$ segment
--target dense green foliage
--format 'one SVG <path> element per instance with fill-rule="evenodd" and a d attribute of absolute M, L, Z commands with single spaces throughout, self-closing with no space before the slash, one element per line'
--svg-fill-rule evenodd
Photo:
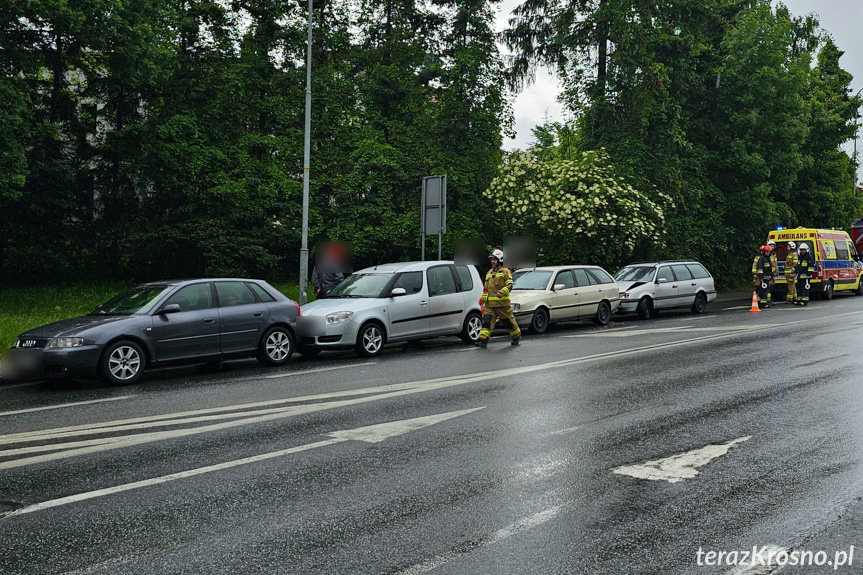
<path fill-rule="evenodd" d="M 793 18 L 781 4 L 771 8 L 770 1 L 636 0 L 527 0 L 519 9 L 505 38 L 516 54 L 511 80 L 523 83 L 537 64 L 551 65 L 565 82 L 564 102 L 577 120 L 567 125 L 551 124 L 537 131 L 536 157 L 550 162 L 588 150 L 605 147 L 618 174 L 649 195 L 666 194 L 676 207 L 667 213 L 664 241 L 652 245 L 651 257 L 693 257 L 703 260 L 726 286 L 745 280 L 750 261 L 769 230 L 779 225 L 847 228 L 863 207 L 860 198 L 854 196 L 854 161 L 839 147 L 855 136 L 855 113 L 863 101 L 849 92 L 850 75 L 839 66 L 840 51 L 826 35 L 821 36 L 814 18 Z"/>
<path fill-rule="evenodd" d="M 83 0 L 9 0 L 0 11 L 0 281 L 21 284 L 54 279 L 152 279 L 169 276 L 236 275 L 288 276 L 298 268 L 302 195 L 307 3 L 251 0 Z M 486 209 L 481 195 L 495 174 L 501 155 L 501 127 L 510 121 L 502 65 L 492 31 L 493 13 L 489 0 L 436 0 L 433 5 L 409 0 L 315 3 L 314 17 L 310 244 L 329 239 L 353 242 L 358 264 L 419 256 L 419 200 L 422 176 L 447 174 L 449 190 L 449 237 L 475 236 L 474 226 Z"/>
<path fill-rule="evenodd" d="M 337 240 L 352 242 L 356 265 L 419 257 L 420 178 L 439 173 L 448 177 L 448 255 L 456 238 L 479 237 L 488 245 L 500 245 L 506 235 L 534 235 L 546 264 L 572 258 L 614 267 L 634 257 L 697 257 L 727 284 L 745 278 L 754 248 L 774 225 L 846 227 L 863 209 L 853 190 L 854 162 L 840 147 L 855 135 L 855 115 L 862 99 L 849 93 L 851 76 L 840 67 L 841 51 L 810 17 L 797 18 L 766 0 L 524 0 L 503 36 L 514 55 L 506 67 L 493 31 L 496 0 L 320 0 L 314 10 L 310 241 Z M 298 267 L 302 193 L 307 3 L 252 0 L 9 0 L 0 7 L 0 284 L 63 280 L 125 281 L 204 275 L 293 276 Z M 502 134 L 512 129 L 508 87 L 523 85 L 538 65 L 550 65 L 564 84 L 563 100 L 575 121 L 541 126 L 529 154 L 501 152 Z M 513 179 L 516 163 L 531 168 Z"/>

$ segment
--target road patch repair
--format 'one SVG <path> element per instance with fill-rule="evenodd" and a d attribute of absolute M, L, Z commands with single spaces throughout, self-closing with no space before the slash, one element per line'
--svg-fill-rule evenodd
<path fill-rule="evenodd" d="M 734 440 L 728 443 L 719 445 L 708 445 L 702 448 L 656 460 L 647 461 L 641 464 L 622 466 L 611 470 L 617 474 L 626 475 L 640 479 L 659 481 L 666 481 L 673 483 L 696 477 L 699 473 L 698 469 L 706 465 L 715 459 L 726 454 L 736 444 L 749 440 L 752 436 L 746 436 Z"/>

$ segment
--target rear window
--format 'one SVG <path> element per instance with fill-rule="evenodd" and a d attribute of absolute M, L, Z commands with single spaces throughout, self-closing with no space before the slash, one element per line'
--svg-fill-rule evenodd
<path fill-rule="evenodd" d="M 694 263 L 692 264 L 685 264 L 691 273 L 694 279 L 700 279 L 707 278 L 711 277 L 709 273 L 701 264 Z"/>
<path fill-rule="evenodd" d="M 592 276 L 596 278 L 599 283 L 604 284 L 613 283 L 614 279 L 604 270 L 600 268 L 591 268 L 587 270 Z"/>
<path fill-rule="evenodd" d="M 681 264 L 672 266 L 672 268 L 678 281 L 683 281 L 687 280 L 692 279 L 692 275 L 689 270 L 686 266 Z"/>
<path fill-rule="evenodd" d="M 266 290 L 257 284 L 249 282 L 247 284 L 255 293 L 262 302 L 271 302 L 275 301 L 275 298 L 269 294 Z"/>
<path fill-rule="evenodd" d="M 473 288 L 473 280 L 470 271 L 467 266 L 463 265 L 456 265 L 455 267 L 460 283 L 460 291 L 471 291 Z"/>

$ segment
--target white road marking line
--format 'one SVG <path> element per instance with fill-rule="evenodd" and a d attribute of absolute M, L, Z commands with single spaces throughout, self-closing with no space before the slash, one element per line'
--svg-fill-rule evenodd
<path fill-rule="evenodd" d="M 0 416 L 6 416 L 27 413 L 72 407 L 122 400 L 131 398 L 135 396 L 120 396 L 116 397 L 94 400 L 77 402 L 47 406 L 36 408 L 31 408 L 4 412 L 0 412 Z"/>
<path fill-rule="evenodd" d="M 691 316 L 693 317 L 685 318 L 681 318 L 677 321 L 690 321 L 701 320 L 716 317 L 715 314 L 702 314 L 704 315 Z"/>
<path fill-rule="evenodd" d="M 648 461 L 640 464 L 624 466 L 613 469 L 613 473 L 631 476 L 640 479 L 659 481 L 666 481 L 673 483 L 696 477 L 699 473 L 698 468 L 705 466 L 714 459 L 726 454 L 736 444 L 749 440 L 752 436 L 746 436 L 734 440 L 726 444 L 716 445 L 708 445 L 702 448 L 656 460 Z"/>
<path fill-rule="evenodd" d="M 562 336 L 571 338 L 578 337 L 630 337 L 644 335 L 663 334 L 661 333 L 696 332 L 703 331 L 712 332 L 741 332 L 760 329 L 766 327 L 768 324 L 761 324 L 750 326 L 709 326 L 701 327 L 690 325 L 674 327 L 669 327 L 649 329 L 645 329 L 633 332 L 620 333 L 608 332 Z M 778 324 L 769 324 L 772 327 Z"/>
<path fill-rule="evenodd" d="M 476 541 L 467 542 L 464 546 L 471 551 L 497 543 L 524 531 L 531 529 L 548 522 L 559 514 L 562 508 L 561 506 L 556 506 L 534 514 L 488 535 Z M 397 575 L 419 575 L 436 569 L 465 554 L 464 552 L 451 551 L 436 556 L 421 563 L 412 566 L 398 572 Z"/>
<path fill-rule="evenodd" d="M 480 407 L 458 411 L 367 426 L 329 433 L 330 439 L 277 451 L 203 467 L 158 477 L 46 501 L 16 510 L 7 516 L 12 516 L 24 514 L 122 492 L 235 467 L 245 465 L 347 441 L 359 441 L 375 443 L 400 435 L 474 412 L 486 408 Z"/>
<path fill-rule="evenodd" d="M 615 420 L 621 418 L 656 409 L 664 406 L 664 403 L 650 406 L 609 416 L 588 422 L 568 428 L 563 429 L 549 433 L 551 435 L 559 435 L 571 433 L 585 428 Z"/>
<path fill-rule="evenodd" d="M 734 306 L 730 307 L 722 308 L 723 311 L 731 310 L 744 309 L 751 309 L 751 303 L 750 305 L 738 306 Z"/>
<path fill-rule="evenodd" d="M 290 372 L 272 375 L 264 376 L 263 379 L 273 379 L 296 376 L 305 375 L 315 373 L 326 372 L 336 370 L 357 368 L 376 364 L 376 361 L 362 363 L 314 369 Z"/>

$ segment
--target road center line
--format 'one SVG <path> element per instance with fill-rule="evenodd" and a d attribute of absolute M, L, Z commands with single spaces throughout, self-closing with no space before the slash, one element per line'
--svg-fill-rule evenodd
<path fill-rule="evenodd" d="M 376 364 L 378 362 L 373 361 L 363 363 L 314 369 L 290 372 L 272 375 L 264 376 L 263 379 L 273 379 L 304 375 L 315 373 L 326 372 L 336 370 L 357 368 Z"/>
<path fill-rule="evenodd" d="M 556 506 L 522 519 L 510 525 L 479 539 L 467 542 L 459 546 L 463 551 L 459 549 L 438 555 L 421 563 L 412 566 L 398 572 L 397 575 L 419 575 L 438 568 L 474 550 L 494 544 L 509 538 L 519 533 L 539 526 L 551 520 L 559 514 L 562 509 L 562 506 Z"/>
<path fill-rule="evenodd" d="M 65 408 L 87 405 L 122 400 L 130 398 L 134 396 L 118 396 L 120 397 L 107 398 L 95 400 L 76 402 L 35 408 L 31 408 L 4 412 L 0 412 L 0 416 L 7 416 L 19 414 Z"/>

